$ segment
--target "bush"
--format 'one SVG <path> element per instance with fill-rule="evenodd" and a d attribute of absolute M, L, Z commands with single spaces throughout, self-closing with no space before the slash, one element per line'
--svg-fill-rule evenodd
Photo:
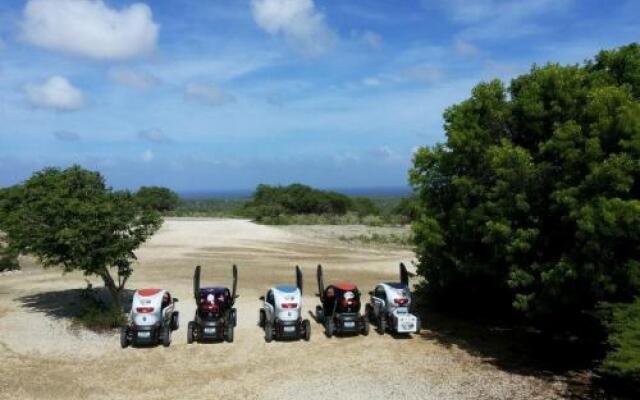
<path fill-rule="evenodd" d="M 636 298 L 632 304 L 619 304 L 610 306 L 611 316 L 607 323 L 607 327 L 609 332 L 608 343 L 610 349 L 598 370 L 610 385 L 620 391 L 633 392 L 640 396 L 640 298 Z"/>
<path fill-rule="evenodd" d="M 167 188 L 154 186 L 148 187 L 142 186 L 135 194 L 135 199 L 141 206 L 150 208 L 157 211 L 162 212 L 172 211 L 176 209 L 180 201 L 179 196 L 174 192 Z"/>
<path fill-rule="evenodd" d="M 118 306 L 108 306 L 96 300 L 90 299 L 85 305 L 78 316 L 74 319 L 74 323 L 85 328 L 98 332 L 111 330 L 119 327 L 126 321 L 126 317 Z"/>
<path fill-rule="evenodd" d="M 594 61 L 581 65 L 532 67 L 530 73 L 514 78 L 508 88 L 499 81 L 481 83 L 473 89 L 470 98 L 449 108 L 444 114 L 447 142 L 428 148 L 421 148 L 415 155 L 410 177 L 418 198 L 419 217 L 413 225 L 419 261 L 418 272 L 427 280 L 426 293 L 431 304 L 494 318 L 518 318 L 547 332 L 588 337 L 595 334 L 593 312 L 599 302 L 630 302 L 640 291 L 640 109 L 639 95 L 640 46 L 634 45 L 600 53 Z"/>

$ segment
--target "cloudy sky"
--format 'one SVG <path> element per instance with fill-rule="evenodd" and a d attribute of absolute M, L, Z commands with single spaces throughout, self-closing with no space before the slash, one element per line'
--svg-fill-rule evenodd
<path fill-rule="evenodd" d="M 138 2 L 109 0 L 3 0 L 0 6 L 0 186 L 18 183 L 40 167 L 78 164 L 101 171 L 113 187 L 134 189 L 143 184 L 164 185 L 180 191 L 249 189 L 260 183 L 288 183 L 296 181 L 329 188 L 404 187 L 414 148 L 444 140 L 441 114 L 446 107 L 465 98 L 476 82 L 496 78 L 505 80 L 527 71 L 532 63 L 578 63 L 600 50 L 640 40 L 640 1 L 550 0 L 401 0 L 396 1 L 320 0 L 182 0 Z"/>

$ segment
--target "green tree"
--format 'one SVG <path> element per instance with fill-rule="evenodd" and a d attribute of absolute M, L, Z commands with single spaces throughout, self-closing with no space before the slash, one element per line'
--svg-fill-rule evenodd
<path fill-rule="evenodd" d="M 36 173 L 24 183 L 4 191 L 0 197 L 0 229 L 7 234 L 11 248 L 22 253 L 29 253 L 37 257 L 44 267 L 61 267 L 64 272 L 79 270 L 86 275 L 95 275 L 102 279 L 111 296 L 114 305 L 119 306 L 119 295 L 132 271 L 130 264 L 135 258 L 134 251 L 161 226 L 162 220 L 159 214 L 154 210 L 141 206 L 130 193 L 113 191 L 105 186 L 104 178 L 98 173 L 85 170 L 77 165 L 64 170 L 48 168 Z M 114 280 L 111 270 L 115 268 L 117 276 Z"/>
<path fill-rule="evenodd" d="M 135 194 L 136 201 L 142 206 L 151 208 L 160 212 L 163 212 L 175 210 L 179 204 L 180 200 L 179 196 L 174 192 L 167 188 L 155 186 L 145 187 L 147 186 L 142 186 Z"/>
<path fill-rule="evenodd" d="M 444 114 L 447 143 L 420 149 L 415 156 L 410 178 L 418 196 L 419 219 L 413 224 L 419 260 L 418 272 L 427 280 L 425 291 L 432 304 L 498 316 L 517 316 L 549 331 L 570 331 L 584 335 L 590 333 L 583 328 L 593 322 L 592 313 L 599 301 L 630 302 L 640 289 L 640 86 L 640 47 L 635 44 L 618 49 L 600 52 L 595 61 L 582 65 L 533 67 L 529 73 L 514 79 L 508 87 L 497 81 L 479 84 L 473 90 L 470 98 L 448 109 Z"/>

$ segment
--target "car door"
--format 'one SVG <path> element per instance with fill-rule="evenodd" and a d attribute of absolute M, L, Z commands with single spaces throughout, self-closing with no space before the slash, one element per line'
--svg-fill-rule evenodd
<path fill-rule="evenodd" d="M 274 310 L 275 312 L 274 306 L 275 302 L 273 290 L 269 290 L 267 293 L 264 303 L 265 317 L 266 321 L 272 322 L 274 318 Z"/>
<path fill-rule="evenodd" d="M 386 291 L 382 285 L 378 285 L 375 289 L 372 298 L 372 304 L 374 312 L 377 317 L 385 311 L 386 301 Z"/>

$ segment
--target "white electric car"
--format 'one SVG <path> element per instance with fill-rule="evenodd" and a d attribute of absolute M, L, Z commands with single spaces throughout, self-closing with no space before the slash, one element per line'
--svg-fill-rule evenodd
<path fill-rule="evenodd" d="M 263 305 L 259 313 L 259 324 L 265 331 L 265 338 L 266 342 L 270 342 L 274 339 L 298 339 L 302 338 L 307 341 L 310 339 L 311 329 L 309 319 L 302 319 L 302 297 L 303 281 L 301 269 L 296 265 L 296 287 L 283 285 L 270 288 L 265 295 L 259 298 L 263 301 Z"/>
<path fill-rule="evenodd" d="M 409 285 L 409 274 L 404 264 L 400 263 L 400 282 L 389 282 L 379 283 L 373 291 L 369 292 L 370 297 L 370 301 L 366 306 L 365 313 L 369 321 L 376 325 L 379 333 L 383 334 L 388 330 L 400 334 L 420 333 L 421 323 L 420 318 L 410 313 L 410 308 L 412 301 L 412 297 Z"/>
<path fill-rule="evenodd" d="M 124 348 L 131 344 L 136 345 L 153 345 L 161 343 L 166 347 L 170 345 L 172 331 L 177 330 L 179 322 L 179 313 L 175 309 L 175 304 L 179 299 L 173 298 L 168 291 L 161 289 L 138 289 L 134 294 L 130 313 L 127 318 L 127 322 L 121 328 L 121 336 L 120 334 L 121 347 Z"/>

